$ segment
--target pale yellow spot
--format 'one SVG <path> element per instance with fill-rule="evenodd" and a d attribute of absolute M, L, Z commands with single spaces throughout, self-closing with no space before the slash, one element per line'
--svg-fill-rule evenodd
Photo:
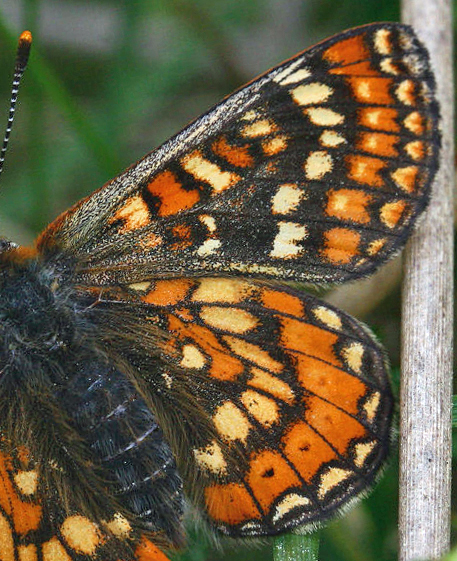
<path fill-rule="evenodd" d="M 62 544 L 58 539 L 54 537 L 50 540 L 42 544 L 42 549 L 43 561 L 72 561 Z"/>
<path fill-rule="evenodd" d="M 29 545 L 22 545 L 18 546 L 18 555 L 19 561 L 37 561 L 38 557 L 37 556 L 37 550 L 35 545 L 31 544 Z"/>
<path fill-rule="evenodd" d="M 6 518 L 0 513 L 0 561 L 15 561 L 14 543 L 11 529 L 9 524 Z"/>
<path fill-rule="evenodd" d="M 144 282 L 133 283 L 127 286 L 131 289 L 135 291 L 142 292 L 146 292 L 150 288 L 152 283 L 149 281 L 142 281 Z"/>
<path fill-rule="evenodd" d="M 243 412 L 231 402 L 227 401 L 217 409 L 213 417 L 214 424 L 220 436 L 230 441 L 240 440 L 245 443 L 251 428 L 251 424 Z"/>
<path fill-rule="evenodd" d="M 259 116 L 259 115 L 256 111 L 252 110 L 248 110 L 244 115 L 242 115 L 241 119 L 245 120 L 250 121 L 257 119 Z"/>
<path fill-rule="evenodd" d="M 169 389 L 172 387 L 173 383 L 173 377 L 167 372 L 163 372 L 162 374 L 162 378 L 164 379 L 166 387 Z"/>
<path fill-rule="evenodd" d="M 245 126 L 242 130 L 242 135 L 246 137 L 256 137 L 269 135 L 277 130 L 276 126 L 271 120 L 267 119 L 262 119 Z"/>
<path fill-rule="evenodd" d="M 273 81 L 277 82 L 278 83 L 283 83 L 284 80 L 292 73 L 293 73 L 296 68 L 303 62 L 303 58 L 302 57 L 287 65 L 283 70 L 279 72 L 274 76 Z"/>
<path fill-rule="evenodd" d="M 383 71 L 389 74 L 396 75 L 400 74 L 399 73 L 398 69 L 393 62 L 393 59 L 389 57 L 390 58 L 383 59 L 381 62 L 380 66 Z"/>
<path fill-rule="evenodd" d="M 105 525 L 113 535 L 120 539 L 127 539 L 132 530 L 131 526 L 127 519 L 120 513 L 116 513 L 111 521 L 110 521 Z"/>
<path fill-rule="evenodd" d="M 316 108 L 310 108 L 305 111 L 309 118 L 312 123 L 318 126 L 335 126 L 344 123 L 344 115 L 338 113 L 331 109 L 327 108 L 318 107 Z"/>
<path fill-rule="evenodd" d="M 307 228 L 305 226 L 291 222 L 278 222 L 278 232 L 275 237 L 273 244 L 273 248 L 270 253 L 271 257 L 286 259 L 295 257 L 302 253 L 303 248 L 297 245 L 297 242 L 304 240 L 308 234 Z"/>
<path fill-rule="evenodd" d="M 279 421 L 279 414 L 278 407 L 275 401 L 253 390 L 246 390 L 240 397 L 241 401 L 249 413 L 262 425 L 268 428 Z"/>
<path fill-rule="evenodd" d="M 408 79 L 400 83 L 396 90 L 396 94 L 399 100 L 406 105 L 413 106 L 413 100 L 414 82 Z"/>
<path fill-rule="evenodd" d="M 386 237 L 381 239 L 374 240 L 368 245 L 367 250 L 368 255 L 373 256 L 377 254 L 385 245 L 387 241 Z"/>
<path fill-rule="evenodd" d="M 196 302 L 206 302 L 208 303 L 217 302 L 238 303 L 257 292 L 258 288 L 247 281 L 238 279 L 220 278 L 213 278 L 202 278 L 198 287 L 192 295 L 192 300 Z"/>
<path fill-rule="evenodd" d="M 276 522 L 282 518 L 288 513 L 295 508 L 309 506 L 311 503 L 310 499 L 302 495 L 296 493 L 292 493 L 285 496 L 277 505 L 275 509 L 275 513 L 273 517 L 273 521 Z"/>
<path fill-rule="evenodd" d="M 32 495 L 36 492 L 37 488 L 38 480 L 38 472 L 35 470 L 28 471 L 18 471 L 14 476 L 14 480 L 21 493 L 24 495 Z"/>
<path fill-rule="evenodd" d="M 360 101 L 371 101 L 371 100 L 373 93 L 371 86 L 371 82 L 367 80 L 358 80 L 356 83 L 356 94 Z"/>
<path fill-rule="evenodd" d="M 370 110 L 365 112 L 365 118 L 371 126 L 375 128 L 378 127 L 382 123 L 383 115 L 382 110 L 373 108 L 370 108 Z"/>
<path fill-rule="evenodd" d="M 296 210 L 297 210 L 299 204 L 304 195 L 304 191 L 295 184 L 284 184 L 279 186 L 278 190 L 272 199 L 272 210 L 274 214 L 287 214 Z"/>
<path fill-rule="evenodd" d="M 339 484 L 353 474 L 352 470 L 347 470 L 340 468 L 333 467 L 326 472 L 321 477 L 318 493 L 319 498 L 322 499 L 324 498 L 326 494 Z"/>
<path fill-rule="evenodd" d="M 355 449 L 355 458 L 354 463 L 358 468 L 362 468 L 366 460 L 366 459 L 376 446 L 375 440 L 370 442 L 360 443 L 356 444 Z"/>
<path fill-rule="evenodd" d="M 98 547 L 101 543 L 101 536 L 98 528 L 95 524 L 85 517 L 80 515 L 75 515 L 67 518 L 66 519 L 61 526 L 61 533 L 69 547 L 78 553 L 89 555 L 93 555 Z"/>
<path fill-rule="evenodd" d="M 210 306 L 212 307 L 206 306 L 200 310 L 200 317 L 210 326 L 214 328 L 239 334 L 242 334 L 254 328 L 258 325 L 258 319 L 249 312 L 243 309 L 230 307 Z"/>
<path fill-rule="evenodd" d="M 333 167 L 333 160 L 330 154 L 326 151 L 316 151 L 310 153 L 305 164 L 305 172 L 308 180 L 318 180 L 322 179 L 325 175 L 331 171 Z"/>
<path fill-rule="evenodd" d="M 416 166 L 406 166 L 408 167 L 399 168 L 394 172 L 391 175 L 392 178 L 398 186 L 408 193 L 414 191 L 415 185 L 418 169 Z"/>
<path fill-rule="evenodd" d="M 216 251 L 221 245 L 221 244 L 220 240 L 216 239 L 207 239 L 197 250 L 197 254 L 201 257 L 206 257 L 216 252 Z"/>
<path fill-rule="evenodd" d="M 287 137 L 283 135 L 278 135 L 273 138 L 269 139 L 262 142 L 262 148 L 264 152 L 267 156 L 272 156 L 277 154 L 282 151 L 284 151 L 287 147 Z"/>
<path fill-rule="evenodd" d="M 406 143 L 405 149 L 406 153 L 413 159 L 417 161 L 423 159 L 424 155 L 424 145 L 422 141 L 414 141 L 407 144 Z"/>
<path fill-rule="evenodd" d="M 367 418 L 370 422 L 373 421 L 377 413 L 381 400 L 381 396 L 379 392 L 375 392 L 367 399 L 362 408 L 366 411 Z"/>
<path fill-rule="evenodd" d="M 221 170 L 219 166 L 203 157 L 198 151 L 195 151 L 182 159 L 181 162 L 185 170 L 199 180 L 207 182 L 218 193 L 230 187 L 236 183 L 241 179 L 240 176 L 235 173 Z"/>
<path fill-rule="evenodd" d="M 342 354 L 346 362 L 351 369 L 357 373 L 361 374 L 361 370 L 365 348 L 362 343 L 357 342 L 353 342 L 342 350 Z"/>
<path fill-rule="evenodd" d="M 336 312 L 323 306 L 319 306 L 313 310 L 314 315 L 327 326 L 333 329 L 341 329 L 342 325 L 341 319 Z"/>
<path fill-rule="evenodd" d="M 196 463 L 202 468 L 207 470 L 215 474 L 221 475 L 227 473 L 227 464 L 222 451 L 218 443 L 214 440 L 207 446 L 205 448 L 195 449 L 193 451 Z"/>
<path fill-rule="evenodd" d="M 334 90 L 327 85 L 317 82 L 298 86 L 290 91 L 291 94 L 295 102 L 299 105 L 313 105 L 322 103 L 328 100 L 328 99 L 332 94 Z"/>
<path fill-rule="evenodd" d="M 407 129 L 414 133 L 418 135 L 422 134 L 423 130 L 423 119 L 420 113 L 416 111 L 412 111 L 404 120 L 404 124 Z"/>
<path fill-rule="evenodd" d="M 273 276 L 277 276 L 284 272 L 281 268 L 263 265 L 246 263 L 236 263 L 234 262 L 229 264 L 229 269 L 232 271 L 238 271 L 243 273 L 252 274 L 256 273 L 263 274 Z"/>
<path fill-rule="evenodd" d="M 302 68 L 292 73 L 280 80 L 275 79 L 283 86 L 284 86 L 304 81 L 311 76 L 311 71 L 305 68 Z"/>
<path fill-rule="evenodd" d="M 202 352 L 194 345 L 190 344 L 187 344 L 182 347 L 182 352 L 183 358 L 179 364 L 185 368 L 194 368 L 199 369 L 203 368 L 206 362 L 206 359 Z"/>
<path fill-rule="evenodd" d="M 209 232 L 212 233 L 216 231 L 216 224 L 215 220 L 212 216 L 206 215 L 199 215 L 199 220 L 207 227 Z"/>
<path fill-rule="evenodd" d="M 122 220 L 125 222 L 119 231 L 120 233 L 124 233 L 144 227 L 148 225 L 150 221 L 149 211 L 147 205 L 141 196 L 137 195 L 127 200 L 126 204 L 113 215 L 109 222 L 112 223 L 118 220 Z"/>
<path fill-rule="evenodd" d="M 346 139 L 340 134 L 334 131 L 330 130 L 325 130 L 321 135 L 319 140 L 322 145 L 326 147 L 335 147 L 341 144 L 346 142 Z"/>
<path fill-rule="evenodd" d="M 260 367 L 276 373 L 283 371 L 283 365 L 272 358 L 267 351 L 258 346 L 240 339 L 226 335 L 223 337 L 224 341 L 228 344 L 234 353 L 243 358 L 251 362 L 256 364 Z"/>
<path fill-rule="evenodd" d="M 374 44 L 377 52 L 382 55 L 386 55 L 391 53 L 391 42 L 390 38 L 391 32 L 386 29 L 379 29 L 375 34 L 375 39 Z"/>
<path fill-rule="evenodd" d="M 248 385 L 262 390 L 285 402 L 290 404 L 294 402 L 295 396 L 291 387 L 284 381 L 264 371 L 257 368 L 252 368 L 252 378 L 247 382 Z"/>

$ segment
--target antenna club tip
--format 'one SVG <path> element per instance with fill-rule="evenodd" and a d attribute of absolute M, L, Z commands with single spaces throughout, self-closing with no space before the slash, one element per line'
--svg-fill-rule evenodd
<path fill-rule="evenodd" d="M 22 46 L 23 44 L 24 48 L 27 44 L 30 46 L 32 42 L 32 35 L 30 31 L 26 30 L 22 32 L 19 38 L 19 45 Z"/>

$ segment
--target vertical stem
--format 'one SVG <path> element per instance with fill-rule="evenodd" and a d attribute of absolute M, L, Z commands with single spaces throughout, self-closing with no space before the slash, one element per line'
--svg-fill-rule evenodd
<path fill-rule="evenodd" d="M 403 316 L 400 463 L 399 560 L 438 559 L 449 549 L 450 532 L 451 407 L 453 294 L 453 213 L 452 199 L 454 178 L 453 158 L 453 119 L 452 17 L 450 0 L 403 0 L 403 20 L 412 24 L 429 49 L 437 82 L 442 119 L 442 153 L 441 166 L 434 185 L 430 207 L 408 247 L 405 259 L 405 277 L 403 295 Z"/>
<path fill-rule="evenodd" d="M 318 561 L 319 539 L 321 533 L 317 531 L 310 534 L 300 535 L 291 533 L 276 537 L 274 542 L 273 557 L 274 561 Z"/>

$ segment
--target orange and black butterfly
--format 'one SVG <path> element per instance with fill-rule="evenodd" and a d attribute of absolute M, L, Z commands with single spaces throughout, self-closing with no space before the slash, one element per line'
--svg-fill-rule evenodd
<path fill-rule="evenodd" d="M 385 354 L 368 330 L 348 314 L 280 282 L 295 281 L 317 284 L 347 281 L 372 273 L 403 246 L 428 201 L 439 152 L 438 111 L 427 53 L 408 26 L 385 22 L 352 29 L 316 45 L 251 82 L 189 125 L 185 130 L 56 219 L 29 249 L 2 240 L 0 258 L 0 557 L 6 561 L 154 561 L 166 559 L 164 551 L 184 545 L 183 519 L 188 509 L 198 508 L 208 525 L 230 537 L 272 535 L 300 526 L 311 528 L 335 515 L 372 485 L 389 452 L 393 403 Z"/>

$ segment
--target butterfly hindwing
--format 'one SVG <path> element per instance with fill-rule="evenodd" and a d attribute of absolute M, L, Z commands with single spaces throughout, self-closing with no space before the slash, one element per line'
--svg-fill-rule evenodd
<path fill-rule="evenodd" d="M 77 254 L 88 283 L 101 284 L 159 276 L 197 273 L 239 274 L 317 282 L 332 282 L 354 278 L 370 273 L 404 244 L 416 216 L 425 207 L 437 162 L 439 140 L 436 103 L 433 98 L 434 84 L 426 53 L 408 26 L 376 24 L 347 31 L 306 51 L 260 77 L 222 102 L 156 151 L 58 219 L 45 232 L 38 243 L 41 251 L 56 245 Z"/>
<path fill-rule="evenodd" d="M 116 289 L 100 291 L 100 308 L 137 306 L 135 313 L 125 313 L 130 320 L 123 325 L 121 312 L 116 327 L 119 339 L 131 332 L 130 318 L 138 317 L 136 330 L 147 348 L 147 329 L 166 334 L 163 339 L 155 335 L 162 367 L 150 386 L 153 402 L 159 394 L 162 424 L 168 440 L 176 445 L 175 452 L 186 492 L 205 508 L 212 523 L 230 536 L 274 534 L 292 527 L 320 522 L 371 485 L 389 450 L 392 402 L 384 353 L 364 327 L 341 311 L 296 290 L 234 278 L 209 277 L 161 280 L 126 287 L 129 293 Z M 138 361 L 131 352 L 127 359 L 134 364 Z M 139 358 L 148 353 L 147 349 L 138 351 Z M 186 405 L 187 401 L 192 404 L 193 414 Z"/>

